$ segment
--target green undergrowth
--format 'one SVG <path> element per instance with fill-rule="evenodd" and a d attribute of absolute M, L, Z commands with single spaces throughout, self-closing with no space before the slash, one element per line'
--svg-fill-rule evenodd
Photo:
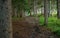
<path fill-rule="evenodd" d="M 60 19 L 57 19 L 57 17 L 49 17 L 48 20 L 48 25 L 46 27 L 51 29 L 54 34 L 55 32 L 55 34 L 60 36 Z M 44 18 L 45 17 L 41 16 L 39 22 L 40 20 L 40 24 L 43 25 L 44 23 Z"/>
<path fill-rule="evenodd" d="M 52 32 L 59 36 L 60 36 L 60 19 L 57 19 L 57 17 L 49 17 L 48 20 L 48 25 L 46 27 L 51 29 Z M 39 18 L 40 25 L 43 25 L 44 23 L 44 18 L 45 17 L 41 16 Z M 22 18 L 13 17 L 12 19 L 15 20 L 21 20 Z"/>

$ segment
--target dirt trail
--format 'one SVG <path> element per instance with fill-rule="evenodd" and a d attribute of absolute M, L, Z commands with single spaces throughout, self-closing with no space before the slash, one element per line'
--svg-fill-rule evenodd
<path fill-rule="evenodd" d="M 50 30 L 45 27 L 40 26 L 38 25 L 34 25 L 34 24 L 29 22 L 25 19 L 21 19 L 23 20 L 17 20 L 12 22 L 13 26 L 13 34 L 14 38 L 57 38 L 57 35 L 56 37 L 53 33 L 52 34 Z M 31 20 L 30 18 L 29 20 Z"/>

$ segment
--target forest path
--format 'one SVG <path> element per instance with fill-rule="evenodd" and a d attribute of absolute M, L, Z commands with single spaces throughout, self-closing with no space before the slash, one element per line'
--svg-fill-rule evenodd
<path fill-rule="evenodd" d="M 38 22 L 36 22 L 37 20 L 38 21 L 37 19 L 36 21 L 34 20 L 36 18 L 32 17 L 27 17 L 29 18 L 25 18 L 18 20 L 14 20 L 12 21 L 13 27 L 13 34 L 14 38 L 57 38 L 57 36 L 53 34 L 50 30 L 50 29 L 47 28 L 42 26 L 39 26 Z M 34 24 L 34 21 L 35 21 L 35 22 Z"/>

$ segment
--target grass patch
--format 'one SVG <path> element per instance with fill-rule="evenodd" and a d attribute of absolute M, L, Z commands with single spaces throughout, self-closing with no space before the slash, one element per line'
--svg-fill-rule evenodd
<path fill-rule="evenodd" d="M 57 19 L 57 17 L 49 17 L 48 20 L 48 25 L 46 27 L 51 29 L 51 31 L 55 33 L 55 34 L 60 36 L 60 19 Z M 39 19 L 40 25 L 42 25 L 44 24 L 44 17 L 42 16 L 39 17 L 40 21 Z M 15 20 L 19 20 L 23 18 L 20 18 L 14 17 L 11 19 Z"/>
<path fill-rule="evenodd" d="M 51 29 L 52 31 L 53 32 L 60 36 L 60 19 L 57 19 L 57 17 L 49 17 L 48 20 L 48 25 L 46 27 Z M 39 23 L 43 25 L 44 23 L 44 18 L 45 17 L 41 16 L 39 21 L 41 22 Z"/>

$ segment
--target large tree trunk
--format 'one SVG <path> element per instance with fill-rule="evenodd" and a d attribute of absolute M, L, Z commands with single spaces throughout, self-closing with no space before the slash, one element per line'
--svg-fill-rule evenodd
<path fill-rule="evenodd" d="M 48 19 L 49 7 L 49 0 L 44 0 L 44 19 L 45 17 L 44 21 L 44 25 L 47 25 L 48 23 Z"/>
<path fill-rule="evenodd" d="M 57 16 L 60 20 L 60 0 L 57 0 Z"/>
<path fill-rule="evenodd" d="M 0 0 L 0 38 L 12 38 L 12 30 L 11 17 L 11 11 L 12 13 L 11 8 L 11 0 Z"/>

